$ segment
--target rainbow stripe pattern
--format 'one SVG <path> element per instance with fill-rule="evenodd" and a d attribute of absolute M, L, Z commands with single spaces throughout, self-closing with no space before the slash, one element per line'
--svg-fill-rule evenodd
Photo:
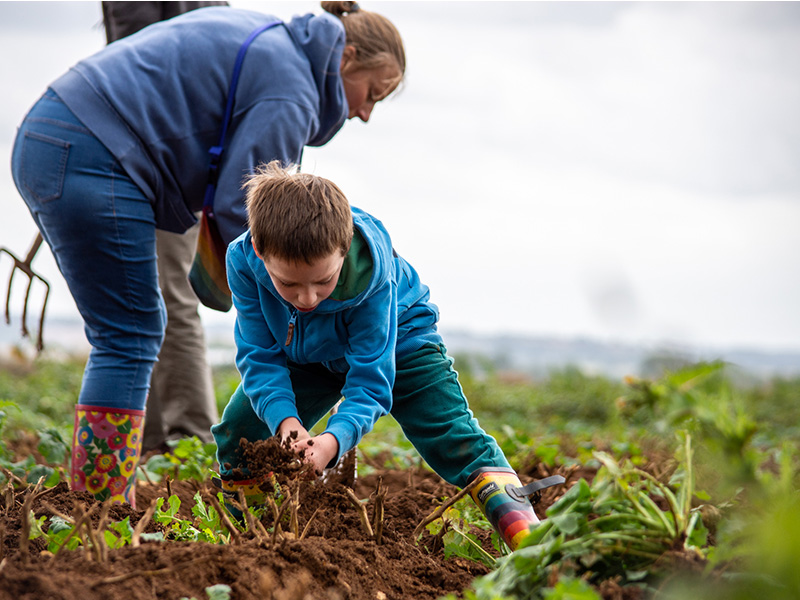
<path fill-rule="evenodd" d="M 479 468 L 469 476 L 469 483 L 478 478 L 478 482 L 471 491 L 471 496 L 504 541 L 512 551 L 517 549 L 522 541 L 528 535 L 531 526 L 537 525 L 539 521 L 530 502 L 527 498 L 518 498 L 509 494 L 506 489 L 509 484 L 515 487 L 521 487 L 521 483 L 515 472 L 511 469 L 500 467 Z"/>
<path fill-rule="evenodd" d="M 214 477 L 211 482 L 222 491 L 225 506 L 233 517 L 241 521 L 244 513 L 239 509 L 239 491 L 243 491 L 248 508 L 260 508 L 266 505 L 267 492 L 277 498 L 281 498 L 281 489 L 274 474 L 270 472 L 266 476 L 244 480 L 231 480 Z"/>

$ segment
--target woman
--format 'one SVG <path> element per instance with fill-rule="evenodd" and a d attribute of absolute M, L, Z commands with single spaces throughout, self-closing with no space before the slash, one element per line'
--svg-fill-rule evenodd
<path fill-rule="evenodd" d="M 71 475 L 73 489 L 90 491 L 99 499 L 135 503 L 135 469 L 140 452 L 142 421 L 150 377 L 165 331 L 165 311 L 157 280 L 155 229 L 181 233 L 194 224 L 207 186 L 208 148 L 217 145 L 236 54 L 250 33 L 276 19 L 259 13 L 229 8 L 203 8 L 155 25 L 104 48 L 56 80 L 31 110 L 19 129 L 12 156 L 14 181 L 52 252 L 83 318 L 91 350 L 76 411 Z M 349 117 L 368 121 L 375 104 L 393 91 L 405 75 L 405 57 L 401 37 L 389 21 L 350 2 L 322 2 L 325 14 L 300 16 L 262 32 L 251 42 L 242 65 L 232 118 L 219 171 L 214 208 L 223 239 L 227 244 L 245 230 L 246 219 L 240 183 L 254 165 L 264 161 L 300 162 L 304 145 L 319 146 L 329 141 Z"/>

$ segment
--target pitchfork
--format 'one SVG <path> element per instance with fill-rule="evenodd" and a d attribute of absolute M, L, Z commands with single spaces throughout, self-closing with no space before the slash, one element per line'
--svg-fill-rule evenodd
<path fill-rule="evenodd" d="M 29 298 L 34 278 L 40 280 L 45 286 L 46 290 L 39 320 L 39 328 L 36 346 L 39 353 L 44 349 L 43 338 L 43 327 L 46 307 L 50 291 L 50 285 L 43 277 L 32 270 L 31 264 L 43 240 L 41 233 L 38 233 L 23 261 L 17 258 L 11 251 L 4 247 L 0 247 L 0 251 L 9 255 L 15 261 L 9 278 L 5 312 L 6 323 L 10 325 L 10 308 L 12 284 L 15 272 L 17 268 L 27 275 L 29 279 L 25 296 L 22 315 L 22 337 L 30 336 L 27 326 L 27 315 Z"/>

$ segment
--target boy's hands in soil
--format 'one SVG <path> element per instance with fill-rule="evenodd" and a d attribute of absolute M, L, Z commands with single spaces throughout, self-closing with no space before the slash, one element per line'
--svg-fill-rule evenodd
<path fill-rule="evenodd" d="M 279 432 L 282 442 L 290 441 L 291 449 L 298 454 L 304 450 L 304 461 L 313 465 L 317 474 L 321 475 L 323 471 L 338 454 L 338 441 L 331 433 L 325 433 L 312 437 L 297 418 L 287 418 L 279 425 Z M 291 435 L 296 431 L 296 436 Z"/>

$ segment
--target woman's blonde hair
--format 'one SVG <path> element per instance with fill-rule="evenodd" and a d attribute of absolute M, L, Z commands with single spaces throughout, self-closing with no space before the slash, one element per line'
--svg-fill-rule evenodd
<path fill-rule="evenodd" d="M 353 235 L 353 223 L 349 203 L 342 191 L 332 182 L 321 177 L 297 172 L 295 166 L 282 167 L 280 161 L 274 160 L 267 164 L 261 164 L 245 183 L 248 224 L 255 249 L 261 258 L 273 257 L 289 262 L 304 262 L 311 264 L 316 260 L 327 257 L 338 251 L 344 256 L 349 250 Z"/>
<path fill-rule="evenodd" d="M 346 44 L 356 48 L 356 60 L 350 70 L 381 68 L 385 66 L 397 66 L 398 76 L 389 83 L 395 88 L 401 82 L 405 73 L 406 60 L 403 42 L 399 32 L 388 19 L 379 14 L 361 9 L 356 2 L 346 1 L 325 1 L 320 4 L 325 11 L 339 18 L 343 24 L 346 34 Z"/>

